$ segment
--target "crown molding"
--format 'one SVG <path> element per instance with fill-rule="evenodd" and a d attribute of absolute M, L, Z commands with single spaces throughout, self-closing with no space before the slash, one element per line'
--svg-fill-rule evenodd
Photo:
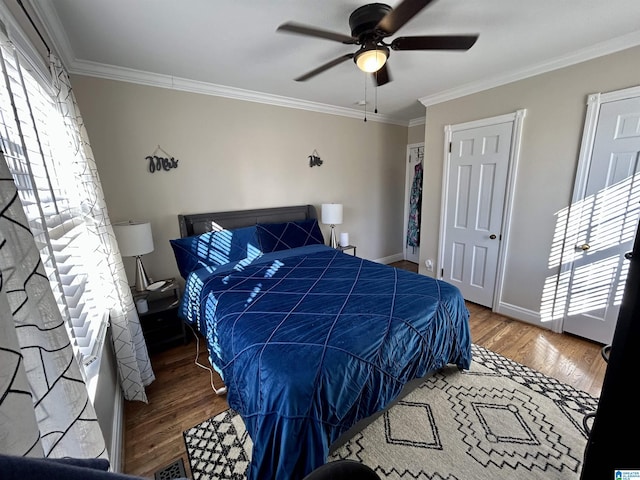
<path fill-rule="evenodd" d="M 472 94 L 541 74 L 573 65 L 640 45 L 640 31 L 638 31 L 609 40 L 564 56 L 523 69 L 481 81 L 467 84 L 459 87 L 420 98 L 419 101 L 426 107 Z"/>
<path fill-rule="evenodd" d="M 70 73 L 80 75 L 90 76 L 144 85 L 227 98 L 303 110 L 361 119 L 363 118 L 363 111 L 287 97 L 209 83 L 122 67 L 82 60 L 75 60 L 69 69 Z M 383 123 L 404 126 L 408 126 L 408 122 L 384 115 L 371 113 L 367 113 L 367 120 Z"/>
<path fill-rule="evenodd" d="M 422 117 L 416 118 L 409 121 L 408 127 L 412 127 L 416 126 L 423 125 L 426 123 L 426 117 L 424 116 Z"/>

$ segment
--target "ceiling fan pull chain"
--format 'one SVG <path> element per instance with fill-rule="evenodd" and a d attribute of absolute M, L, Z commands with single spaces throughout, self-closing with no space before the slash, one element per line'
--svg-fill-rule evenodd
<path fill-rule="evenodd" d="M 367 115 L 366 117 L 367 111 L 367 81 L 366 83 L 367 77 L 365 73 L 364 78 L 364 122 L 367 122 Z"/>
<path fill-rule="evenodd" d="M 374 89 L 374 94 L 375 100 L 374 113 L 376 114 L 378 113 L 377 95 L 378 88 L 376 86 Z M 378 71 L 375 72 L 376 78 L 376 85 L 378 84 L 377 79 L 378 75 Z"/>

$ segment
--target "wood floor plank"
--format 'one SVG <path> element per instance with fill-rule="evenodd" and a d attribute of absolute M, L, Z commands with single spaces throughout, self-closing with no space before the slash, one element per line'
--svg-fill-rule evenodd
<path fill-rule="evenodd" d="M 179 458 L 183 459 L 186 469 L 190 473 L 182 432 L 225 410 L 228 406 L 224 396 L 215 395 L 211 387 L 210 373 L 194 364 L 196 357 L 196 341 L 154 355 L 151 359 L 156 379 L 147 389 L 148 404 L 137 402 L 125 402 L 125 439 L 123 472 L 153 479 L 154 472 Z M 473 342 L 520 363 L 528 366 L 595 396 L 600 395 L 607 363 L 600 357 L 602 345 L 567 334 L 559 334 L 494 313 L 490 309 L 471 303 L 466 303 L 470 313 L 471 338 Z M 208 365 L 206 349 L 202 340 L 200 344 L 199 360 L 201 364 Z M 399 262 L 393 265 L 416 272 L 417 264 L 409 262 Z M 219 376 L 214 374 L 215 383 L 221 384 Z"/>

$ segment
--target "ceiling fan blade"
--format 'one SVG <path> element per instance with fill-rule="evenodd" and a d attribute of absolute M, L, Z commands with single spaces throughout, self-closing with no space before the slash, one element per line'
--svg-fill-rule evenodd
<path fill-rule="evenodd" d="M 325 71 L 345 61 L 354 57 L 354 53 L 350 53 L 337 58 L 309 72 L 295 79 L 297 81 L 304 81 Z"/>
<path fill-rule="evenodd" d="M 358 40 L 350 36 L 334 32 L 328 31 L 290 22 L 288 22 L 281 25 L 277 28 L 277 31 L 281 32 L 298 34 L 340 42 L 344 44 L 355 44 Z"/>
<path fill-rule="evenodd" d="M 434 0 L 404 0 L 381 19 L 376 27 L 377 30 L 384 31 L 388 36 L 393 34 L 398 30 L 429 4 Z"/>
<path fill-rule="evenodd" d="M 390 46 L 393 50 L 468 50 L 475 44 L 479 36 L 477 35 L 446 35 L 442 36 L 422 36 L 400 37 L 393 40 Z"/>
<path fill-rule="evenodd" d="M 379 87 L 388 83 L 391 81 L 391 78 L 387 64 L 385 63 L 382 68 L 372 74 L 375 82 L 377 87 Z"/>

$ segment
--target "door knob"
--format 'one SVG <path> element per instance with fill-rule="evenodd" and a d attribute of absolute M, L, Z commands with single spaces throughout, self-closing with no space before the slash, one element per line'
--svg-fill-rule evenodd
<path fill-rule="evenodd" d="M 497 238 L 495 234 L 492 234 L 488 237 L 493 240 Z"/>
<path fill-rule="evenodd" d="M 581 245 L 576 245 L 576 250 L 579 250 L 586 251 L 590 249 L 590 245 L 586 243 Z"/>

